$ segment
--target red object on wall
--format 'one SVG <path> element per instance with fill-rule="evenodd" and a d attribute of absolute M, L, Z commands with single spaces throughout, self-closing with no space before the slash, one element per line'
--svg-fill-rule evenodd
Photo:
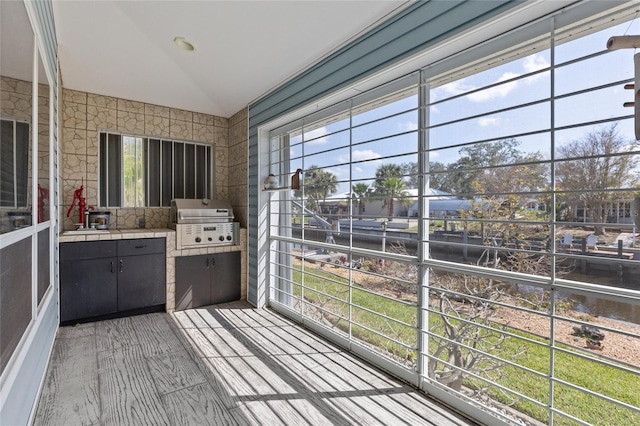
<path fill-rule="evenodd" d="M 78 223 L 82 224 L 83 227 L 85 223 L 86 200 L 83 196 L 83 192 L 84 188 L 82 184 L 81 187 L 74 191 L 74 197 L 71 205 L 67 213 L 67 217 L 70 217 L 72 211 L 75 206 L 77 200 L 78 201 L 79 211 L 79 219 Z"/>
<path fill-rule="evenodd" d="M 49 190 L 45 188 L 42 188 L 39 183 L 38 186 L 38 204 L 37 209 L 38 219 L 38 223 L 42 223 L 44 220 L 44 202 L 49 200 Z"/>

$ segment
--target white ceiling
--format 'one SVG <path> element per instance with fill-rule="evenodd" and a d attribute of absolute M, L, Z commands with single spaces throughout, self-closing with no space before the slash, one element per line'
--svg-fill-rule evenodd
<path fill-rule="evenodd" d="M 356 1 L 90 1 L 54 0 L 53 5 L 59 49 L 59 57 L 64 88 L 111 96 L 226 117 L 231 116 L 268 91 L 317 61 L 373 25 L 406 5 L 407 0 Z M 196 45 L 196 52 L 179 50 L 172 40 L 177 36 L 185 37 Z"/>

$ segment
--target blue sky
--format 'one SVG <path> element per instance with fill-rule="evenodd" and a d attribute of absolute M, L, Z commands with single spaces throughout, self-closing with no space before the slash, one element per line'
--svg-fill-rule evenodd
<path fill-rule="evenodd" d="M 482 114 L 486 115 L 432 128 L 429 133 L 430 159 L 447 164 L 457 160 L 459 148 L 439 149 L 450 145 L 543 130 L 552 127 L 551 102 L 546 102 L 498 113 L 489 112 L 551 97 L 551 55 L 549 50 L 539 50 L 534 53 L 432 89 L 430 93 L 432 105 L 429 110 L 429 122 L 435 125 Z M 415 95 L 353 116 L 353 126 L 368 123 L 349 132 L 347 118 L 305 132 L 303 145 L 300 136 L 291 139 L 292 170 L 317 165 L 336 175 L 340 182 L 350 179 L 349 162 L 353 162 L 352 179 L 363 179 L 367 183 L 371 183 L 379 166 L 383 164 L 416 161 L 418 117 L 417 96 Z M 633 49 L 623 49 L 555 69 L 555 96 L 633 78 Z M 613 87 L 555 100 L 554 109 L 555 127 L 572 126 L 586 122 L 633 114 L 633 109 L 621 106 L 624 102 L 633 100 L 633 91 L 623 90 L 623 83 Z M 611 35 L 640 34 L 640 23 L 626 23 L 556 46 L 555 63 L 559 64 L 606 49 L 606 42 Z M 518 138 L 521 150 L 527 152 L 539 152 L 547 159 L 551 154 L 551 133 L 546 132 Z M 593 126 L 568 128 L 555 133 L 556 146 L 575 140 L 594 130 Z M 618 131 L 625 139 L 634 139 L 633 120 L 627 119 L 619 123 Z M 352 153 L 348 147 L 350 137 L 354 143 L 389 136 L 395 136 L 354 146 Z M 338 193 L 349 191 L 349 185 L 345 182 L 339 186 Z M 306 159 L 303 167 L 299 161 L 303 146 Z M 481 91 L 466 93 L 495 83 L 495 86 Z M 465 95 L 438 103 L 442 100 L 465 93 Z M 545 70 L 526 77 L 519 77 L 541 70 Z M 382 119 L 392 114 L 399 114 L 390 118 Z"/>

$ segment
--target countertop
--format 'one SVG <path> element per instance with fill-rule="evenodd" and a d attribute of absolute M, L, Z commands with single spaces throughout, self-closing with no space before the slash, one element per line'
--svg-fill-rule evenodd
<path fill-rule="evenodd" d="M 104 240 L 131 239 L 138 238 L 150 238 L 167 237 L 167 235 L 175 233 L 175 230 L 167 228 L 135 228 L 131 229 L 115 229 L 96 231 L 63 231 L 59 236 L 59 242 L 95 241 Z"/>

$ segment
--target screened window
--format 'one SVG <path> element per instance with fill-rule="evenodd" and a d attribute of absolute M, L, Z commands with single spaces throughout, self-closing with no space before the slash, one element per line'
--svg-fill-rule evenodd
<path fill-rule="evenodd" d="M 29 154 L 30 150 L 29 141 L 29 123 L 14 120 L 0 119 L 1 132 L 0 155 L 0 206 L 14 208 L 27 207 L 28 203 L 29 181 Z"/>
<path fill-rule="evenodd" d="M 173 198 L 210 198 L 212 185 L 213 149 L 212 145 L 190 142 L 161 139 L 104 132 L 100 132 L 100 204 L 106 207 L 152 207 L 169 206 Z"/>
<path fill-rule="evenodd" d="M 607 18 L 545 33 L 554 23 L 546 21 L 536 39 L 524 42 L 517 32 L 497 41 L 494 54 L 471 60 L 466 68 L 446 69 L 445 64 L 417 72 L 271 131 L 269 169 L 283 181 L 302 168 L 301 188 L 269 194 L 269 304 L 401 377 L 443 395 L 454 396 L 509 423 L 582 424 L 640 424 L 640 406 L 634 390 L 640 386 L 640 358 L 633 348 L 640 344 L 639 237 L 637 233 L 640 178 L 640 146 L 635 138 L 632 110 L 622 107 L 633 95 L 622 87 L 634 81 L 633 50 L 607 51 L 608 37 L 640 31 L 632 10 L 622 20 Z M 519 40 L 516 48 L 509 46 L 510 40 Z"/>

